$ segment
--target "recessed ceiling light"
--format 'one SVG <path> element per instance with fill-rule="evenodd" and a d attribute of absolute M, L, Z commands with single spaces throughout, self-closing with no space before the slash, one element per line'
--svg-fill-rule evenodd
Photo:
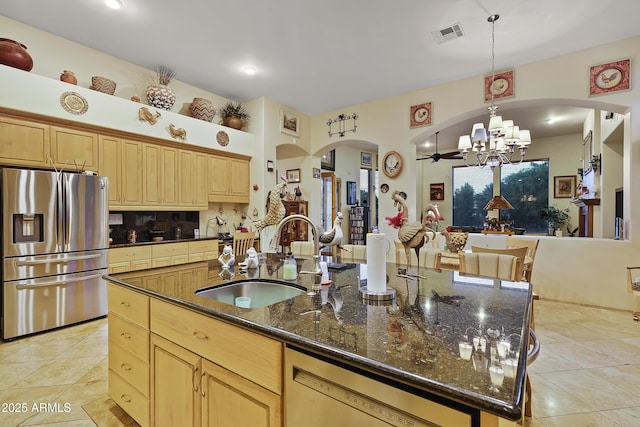
<path fill-rule="evenodd" d="M 115 9 L 119 9 L 122 7 L 122 3 L 121 0 L 105 0 L 105 4 L 110 8 Z"/>
<path fill-rule="evenodd" d="M 244 68 L 244 70 L 245 74 L 250 75 L 254 75 L 257 73 L 257 69 L 256 68 L 251 66 L 248 66 Z"/>

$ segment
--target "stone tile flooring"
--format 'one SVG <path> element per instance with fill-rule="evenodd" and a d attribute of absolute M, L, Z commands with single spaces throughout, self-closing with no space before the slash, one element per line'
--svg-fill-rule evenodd
<path fill-rule="evenodd" d="M 533 390 L 532 404 L 533 418 L 526 420 L 524 424 L 529 427 L 585 427 L 640 426 L 640 323 L 634 322 L 630 313 L 541 300 L 535 302 L 536 332 L 541 342 L 540 357 L 528 368 Z M 108 398 L 107 377 L 108 364 L 107 325 L 106 318 L 10 342 L 0 343 L 0 426 L 102 426 L 106 427 L 133 426 L 137 425 Z"/>

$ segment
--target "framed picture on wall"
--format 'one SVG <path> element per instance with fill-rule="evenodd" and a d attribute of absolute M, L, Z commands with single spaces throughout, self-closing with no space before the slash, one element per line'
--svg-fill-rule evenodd
<path fill-rule="evenodd" d="M 291 112 L 284 110 L 280 110 L 280 132 L 291 135 L 296 137 L 300 135 L 299 130 L 299 117 Z"/>
<path fill-rule="evenodd" d="M 352 181 L 347 181 L 347 205 L 356 205 L 357 203 L 357 196 L 356 198 L 357 193 L 356 182 Z"/>
<path fill-rule="evenodd" d="M 335 149 L 321 156 L 321 168 L 327 170 L 335 171 Z"/>
<path fill-rule="evenodd" d="M 498 72 L 487 76 L 486 74 L 484 84 L 485 102 L 492 101 L 498 99 L 512 97 L 514 96 L 514 70 L 508 70 L 506 71 Z"/>
<path fill-rule="evenodd" d="M 297 183 L 301 182 L 301 176 L 300 169 L 292 169 L 286 171 L 286 176 L 288 183 Z"/>
<path fill-rule="evenodd" d="M 444 199 L 444 183 L 433 183 L 431 184 L 430 185 L 430 200 L 439 201 L 445 200 Z"/>
<path fill-rule="evenodd" d="M 372 153 L 368 152 L 361 152 L 361 166 L 364 167 L 368 168 L 372 167 Z"/>
<path fill-rule="evenodd" d="M 611 92 L 628 90 L 630 87 L 630 59 L 617 61 L 593 66 L 590 69 L 590 96 L 605 94 Z"/>
<path fill-rule="evenodd" d="M 573 198 L 575 194 L 576 184 L 577 180 L 575 175 L 570 176 L 554 176 L 554 198 Z"/>
<path fill-rule="evenodd" d="M 410 128 L 413 128 L 432 124 L 432 102 L 427 102 L 421 104 L 410 106 Z"/>
<path fill-rule="evenodd" d="M 583 165 L 582 169 L 583 171 L 582 175 L 585 176 L 589 174 L 592 170 L 592 166 L 590 162 L 592 158 L 592 131 L 589 131 L 583 142 Z"/>

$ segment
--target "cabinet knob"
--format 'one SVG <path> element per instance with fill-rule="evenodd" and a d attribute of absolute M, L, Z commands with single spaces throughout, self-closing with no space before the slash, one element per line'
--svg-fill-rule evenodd
<path fill-rule="evenodd" d="M 123 332 L 122 334 L 121 332 L 121 337 L 124 339 L 130 339 L 131 337 L 132 336 L 128 333 Z"/>
<path fill-rule="evenodd" d="M 193 337 L 198 339 L 207 340 L 208 338 L 208 336 L 204 334 L 200 333 L 196 331 L 193 332 Z"/>

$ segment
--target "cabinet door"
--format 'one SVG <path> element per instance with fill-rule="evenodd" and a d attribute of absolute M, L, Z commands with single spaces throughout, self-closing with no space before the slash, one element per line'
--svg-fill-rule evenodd
<path fill-rule="evenodd" d="M 201 361 L 200 357 L 158 336 L 152 335 L 151 342 L 152 349 L 151 356 L 151 367 L 153 374 L 152 401 L 152 425 L 159 427 L 192 426 L 199 426 L 201 421 L 201 399 L 200 395 L 201 367 Z"/>
<path fill-rule="evenodd" d="M 249 165 L 249 161 L 237 159 L 230 159 L 229 163 L 230 165 L 230 177 L 231 177 L 229 193 L 238 199 L 238 201 L 244 201 L 249 202 L 249 182 L 250 176 Z"/>
<path fill-rule="evenodd" d="M 151 206 L 159 206 L 162 204 L 161 197 L 161 180 L 160 176 L 161 172 L 161 159 L 160 146 L 153 144 L 144 143 L 143 146 L 143 204 Z"/>
<path fill-rule="evenodd" d="M 195 152 L 188 150 L 179 150 L 178 154 L 179 162 L 179 202 L 180 206 L 193 207 L 195 200 L 195 193 L 194 189 L 195 177 L 194 160 Z"/>
<path fill-rule="evenodd" d="M 99 152 L 99 162 L 98 173 L 99 175 L 108 177 L 108 202 L 110 207 L 114 206 L 118 206 L 122 204 L 121 198 L 122 192 L 121 180 L 122 176 L 121 168 L 122 162 L 122 141 L 118 138 L 99 136 L 98 142 Z"/>
<path fill-rule="evenodd" d="M 194 155 L 192 168 L 194 176 L 193 185 L 194 195 L 194 206 L 200 208 L 208 209 L 208 194 L 207 183 L 208 179 L 207 168 L 207 154 L 195 152 Z"/>
<path fill-rule="evenodd" d="M 220 156 L 209 155 L 207 159 L 207 171 L 208 193 L 211 196 L 226 196 L 229 191 L 229 179 L 230 179 L 228 163 L 228 159 Z"/>
<path fill-rule="evenodd" d="M 178 172 L 179 168 L 178 153 L 177 149 L 169 147 L 161 147 L 161 162 L 162 167 L 160 175 L 162 202 L 162 206 L 179 206 L 179 179 Z"/>
<path fill-rule="evenodd" d="M 142 149 L 142 143 L 138 141 L 126 140 L 122 140 L 121 189 L 122 193 L 121 196 L 122 204 L 126 206 L 142 206 L 143 200 Z"/>
<path fill-rule="evenodd" d="M 50 166 L 49 162 L 50 152 L 50 127 L 47 125 L 4 117 L 0 117 L 0 159 L 3 164 L 25 166 Z"/>
<path fill-rule="evenodd" d="M 94 133 L 52 126 L 51 129 L 51 155 L 56 166 L 68 169 L 75 169 L 77 168 L 82 170 L 97 171 L 99 166 L 98 161 L 98 135 Z"/>
<path fill-rule="evenodd" d="M 234 426 L 275 427 L 281 425 L 282 411 L 281 397 L 236 374 L 217 365 L 203 358 L 202 363 L 203 376 L 202 385 L 203 389 L 202 416 L 202 426 Z"/>

